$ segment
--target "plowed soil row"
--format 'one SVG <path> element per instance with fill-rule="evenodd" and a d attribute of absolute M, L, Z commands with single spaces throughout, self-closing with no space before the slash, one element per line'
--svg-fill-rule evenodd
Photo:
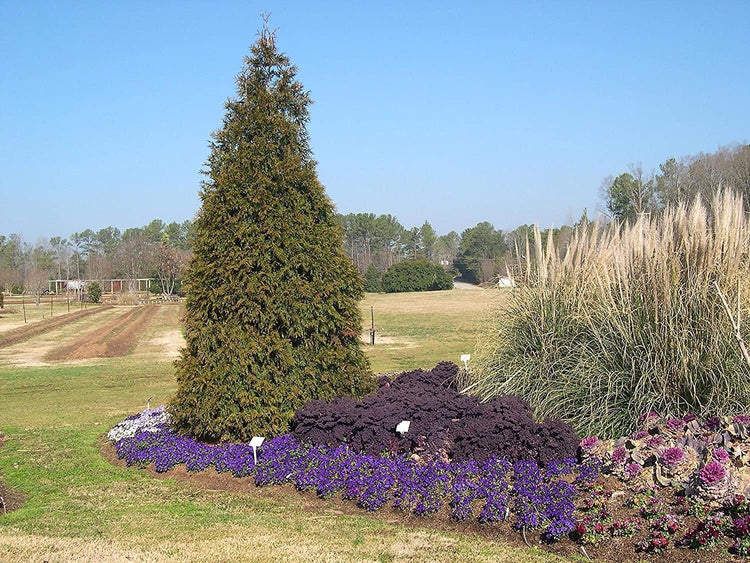
<path fill-rule="evenodd" d="M 139 335 L 145 329 L 155 316 L 157 309 L 155 305 L 145 305 L 129 312 L 104 326 L 90 331 L 71 343 L 54 349 L 45 355 L 44 359 L 48 361 L 61 361 L 94 358 L 117 357 L 123 356 L 130 352 L 135 345 Z"/>
<path fill-rule="evenodd" d="M 46 320 L 40 321 L 30 325 L 12 329 L 0 334 L 0 347 L 6 347 L 46 333 L 85 317 L 90 316 L 111 308 L 111 306 L 99 306 L 97 307 L 75 312 L 56 317 Z"/>

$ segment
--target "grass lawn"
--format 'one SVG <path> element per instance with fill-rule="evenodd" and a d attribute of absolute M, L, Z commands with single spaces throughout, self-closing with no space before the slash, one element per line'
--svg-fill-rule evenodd
<path fill-rule="evenodd" d="M 98 442 L 103 434 L 123 417 L 144 408 L 150 396 L 152 405 L 163 404 L 176 388 L 171 363 L 165 355 L 136 353 L 126 357 L 83 363 L 18 368 L 0 364 L 0 428 L 7 441 L 0 451 L 0 476 L 28 497 L 22 509 L 0 516 L 0 561 L 137 560 L 289 560 L 346 561 L 437 560 L 548 561 L 554 558 L 539 551 L 515 548 L 469 535 L 434 531 L 427 527 L 404 527 L 367 514 L 349 515 L 310 504 L 291 488 L 278 488 L 270 496 L 255 489 L 234 493 L 208 490 L 170 479 L 152 479 L 145 472 L 113 466 L 101 456 Z M 498 296 L 493 292 L 455 291 L 431 294 L 369 295 L 362 305 L 369 328 L 369 307 L 374 305 L 380 343 L 367 348 L 375 371 L 393 371 L 421 366 L 428 367 L 443 359 L 457 360 L 460 353 L 472 351 L 482 310 Z M 157 319 L 174 319 L 174 315 L 159 315 Z M 174 325 L 162 328 L 174 332 Z"/>

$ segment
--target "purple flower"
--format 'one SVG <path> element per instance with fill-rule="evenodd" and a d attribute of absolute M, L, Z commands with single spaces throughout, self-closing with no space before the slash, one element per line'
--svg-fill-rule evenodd
<path fill-rule="evenodd" d="M 586 453 L 590 454 L 594 452 L 599 444 L 599 439 L 595 436 L 590 436 L 583 439 L 580 445 L 581 449 Z"/>
<path fill-rule="evenodd" d="M 717 462 L 721 464 L 725 464 L 729 461 L 730 457 L 727 451 L 723 448 L 719 448 L 712 452 L 712 459 Z"/>
<path fill-rule="evenodd" d="M 649 432 L 642 430 L 636 432 L 630 437 L 635 440 L 640 440 L 649 436 Z"/>
<path fill-rule="evenodd" d="M 738 423 L 746 424 L 750 423 L 750 415 L 736 415 L 732 420 L 733 422 Z"/>
<path fill-rule="evenodd" d="M 697 416 L 691 413 L 687 413 L 689 414 L 684 415 L 682 419 L 685 423 L 688 423 L 692 421 L 697 419 Z"/>
<path fill-rule="evenodd" d="M 714 461 L 707 464 L 700 470 L 699 475 L 701 481 L 708 485 L 714 484 L 725 479 L 727 476 L 727 472 L 723 465 Z"/>
<path fill-rule="evenodd" d="M 621 446 L 617 448 L 612 452 L 611 456 L 611 460 L 613 464 L 620 465 L 624 464 L 626 460 L 627 456 L 627 452 L 625 448 Z"/>
<path fill-rule="evenodd" d="M 667 465 L 671 466 L 676 465 L 683 461 L 685 454 L 681 448 L 677 447 L 672 447 L 666 449 L 662 454 L 662 462 Z"/>

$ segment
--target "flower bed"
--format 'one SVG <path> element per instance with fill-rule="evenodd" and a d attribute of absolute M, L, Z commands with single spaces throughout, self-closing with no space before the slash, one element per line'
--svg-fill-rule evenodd
<path fill-rule="evenodd" d="M 133 415 L 113 428 L 109 435 L 118 456 L 129 464 L 142 467 L 153 463 L 156 472 L 166 472 L 180 464 L 193 473 L 211 468 L 240 477 L 251 477 L 257 486 L 290 485 L 323 498 L 341 498 L 369 511 L 393 509 L 425 518 L 436 515 L 491 528 L 502 522 L 529 538 L 538 538 L 548 549 L 569 553 L 571 549 L 584 549 L 589 556 L 615 560 L 671 555 L 671 560 L 701 559 L 707 561 L 747 556 L 750 551 L 750 501 L 742 494 L 743 472 L 748 450 L 744 448 L 742 427 L 734 427 L 727 438 L 728 426 L 745 422 L 711 419 L 702 423 L 689 416 L 683 425 L 649 416 L 643 419 L 643 429 L 616 442 L 590 437 L 582 440 L 578 457 L 552 461 L 543 466 L 532 460 L 510 461 L 493 456 L 484 461 L 469 460 L 449 461 L 436 457 L 385 454 L 380 456 L 357 452 L 347 444 L 329 445 L 301 442 L 288 434 L 268 440 L 258 449 L 257 465 L 248 444 L 206 444 L 176 433 L 170 426 L 169 416 L 162 407 Z M 693 556 L 688 550 L 701 550 Z"/>

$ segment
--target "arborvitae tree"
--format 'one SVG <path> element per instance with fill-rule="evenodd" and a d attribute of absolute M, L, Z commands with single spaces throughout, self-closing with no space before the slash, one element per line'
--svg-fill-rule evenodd
<path fill-rule="evenodd" d="M 382 288 L 381 275 L 378 271 L 375 266 L 371 264 L 368 268 L 365 274 L 365 280 L 364 285 L 365 291 L 370 292 L 381 292 L 384 290 Z"/>
<path fill-rule="evenodd" d="M 362 278 L 342 250 L 342 233 L 336 224 L 333 207 L 316 175 L 307 133 L 309 98 L 287 56 L 277 50 L 274 33 L 265 26 L 237 78 L 237 97 L 226 102 L 223 126 L 213 134 L 205 181 L 201 190 L 202 208 L 195 223 L 194 250 L 186 282 L 186 347 L 176 365 L 179 388 L 169 407 L 176 425 L 181 430 L 208 440 L 247 440 L 254 435 L 274 435 L 285 431 L 294 411 L 311 399 L 328 399 L 342 395 L 360 397 L 374 387 L 368 363 L 360 347 L 361 319 L 357 301 L 363 296 Z"/>

